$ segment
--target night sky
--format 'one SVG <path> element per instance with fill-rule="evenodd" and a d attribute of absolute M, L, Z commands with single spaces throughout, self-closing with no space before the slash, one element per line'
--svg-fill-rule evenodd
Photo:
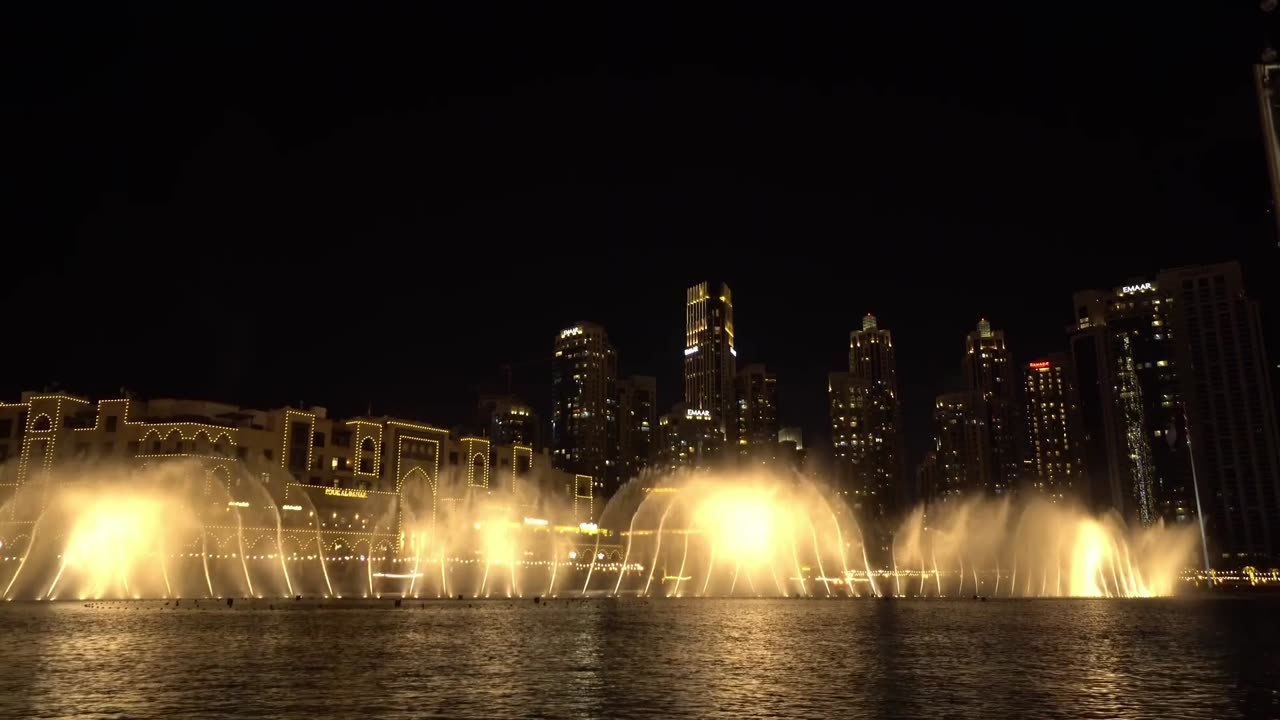
<path fill-rule="evenodd" d="M 474 3 L 406 3 L 393 9 L 333 3 L 219 3 L 201 11 L 179 3 L 27 8 L 6 21 L 4 115 L 12 120 L 3 153 L 5 357 L 3 398 L 53 383 L 99 398 L 126 386 L 142 396 L 192 396 L 265 407 L 303 401 L 343 414 L 372 410 L 450 425 L 473 420 L 476 394 L 510 363 L 515 389 L 548 410 L 551 343 L 558 329 L 580 319 L 604 323 L 619 353 L 621 372 L 657 375 L 664 404 L 680 399 L 684 287 L 709 276 L 727 279 L 736 297 L 740 362 L 765 361 L 779 376 L 782 423 L 802 425 L 810 443 L 827 443 L 825 376 L 846 365 L 848 333 L 869 310 L 894 332 L 912 463 L 928 442 L 931 396 L 958 387 L 963 337 L 983 315 L 1005 331 L 1018 360 L 1064 347 L 1072 290 L 1113 285 L 1174 265 L 1240 259 L 1253 295 L 1262 300 L 1274 349 L 1280 301 L 1270 283 L 1279 262 L 1251 77 L 1266 25 L 1251 2 L 1010 3 L 998 10 L 969 3 L 838 3 L 822 11 L 791 4 L 670 10 L 647 4 L 494 8 Z"/>

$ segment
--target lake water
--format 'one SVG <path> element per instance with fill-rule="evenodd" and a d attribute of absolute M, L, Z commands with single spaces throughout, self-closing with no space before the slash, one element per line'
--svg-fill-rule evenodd
<path fill-rule="evenodd" d="M 389 600 L 359 608 L 286 602 L 226 605 L 185 601 L 176 609 L 161 602 L 4 604 L 0 608 L 0 717 L 299 717 L 758 717 L 1108 717 L 1280 717 L 1280 599 L 1183 598 L 1144 601 L 1020 600 L 689 600 L 489 601 L 415 601 L 395 610 Z"/>

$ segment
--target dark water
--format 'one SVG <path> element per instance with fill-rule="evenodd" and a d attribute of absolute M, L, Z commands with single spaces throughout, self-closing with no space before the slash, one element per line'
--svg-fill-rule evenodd
<path fill-rule="evenodd" d="M 554 602 L 442 601 L 362 608 L 217 606 L 165 608 L 162 603 L 50 604 L 5 603 L 0 609 L 0 715 L 7 717 L 613 717 L 646 715 L 658 717 L 1109 717 L 1280 717 L 1280 600 L 1219 598 L 1146 601 L 894 601 L 715 600 Z"/>

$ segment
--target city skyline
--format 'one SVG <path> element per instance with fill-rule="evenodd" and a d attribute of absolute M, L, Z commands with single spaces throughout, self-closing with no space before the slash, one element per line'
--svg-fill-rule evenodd
<path fill-rule="evenodd" d="M 1015 365 L 1004 333 L 984 317 L 965 336 L 960 365 L 965 389 L 935 397 L 933 446 L 911 474 L 905 469 L 897 376 L 897 353 L 892 333 L 870 312 L 849 335 L 848 370 L 828 373 L 829 431 L 835 458 L 810 458 L 798 439 L 788 450 L 779 444 L 777 379 L 762 362 L 749 363 L 735 373 L 733 300 L 727 284 L 718 285 L 719 305 L 711 305 L 706 281 L 685 289 L 685 399 L 658 418 L 656 380 L 649 376 L 618 377 L 619 354 L 602 325 L 580 321 L 554 334 L 550 381 L 552 396 L 550 444 L 538 447 L 537 411 L 515 395 L 480 395 L 473 432 L 410 421 L 463 444 L 464 466 L 488 488 L 489 449 L 508 448 L 507 466 L 517 467 L 516 453 L 547 453 L 576 507 L 614 498 L 620 486 L 650 467 L 662 473 L 683 468 L 794 468 L 835 493 L 872 526 L 883 551 L 892 541 L 888 529 L 919 503 L 938 509 L 954 497 L 999 497 L 1025 493 L 1119 515 L 1145 527 L 1202 518 L 1206 558 L 1268 558 L 1276 553 L 1272 530 L 1280 525 L 1280 437 L 1258 303 L 1247 292 L 1239 262 L 1162 270 L 1153 281 L 1073 294 L 1077 320 L 1066 332 L 1071 350 Z M 53 452 L 53 434 L 100 426 L 90 415 L 63 411 L 63 403 L 93 403 L 59 392 L 26 392 L 4 424 L 0 460 L 14 456 L 13 437 L 21 441 L 17 476 L 68 455 L 66 447 Z M 227 424 L 276 413 L 287 430 L 279 459 L 300 484 L 323 485 L 324 459 L 314 464 L 311 425 L 329 414 L 324 406 L 287 406 L 262 413 L 199 399 L 152 398 L 149 407 L 169 415 L 174 407 L 209 408 Z M 356 441 L 360 453 L 341 469 L 355 475 L 333 488 L 367 491 L 360 479 L 379 477 L 380 434 Z M 345 422 L 360 435 L 377 423 L 371 410 Z M 94 457 L 92 443 L 76 442 L 74 457 Z M 213 444 L 212 457 L 228 461 L 227 448 Z M 98 405 L 135 402 L 124 392 L 125 399 L 98 399 Z M 162 454 L 184 453 L 182 437 Z M 39 402 L 50 406 L 52 414 L 34 415 Z M 133 442 L 128 455 L 147 457 Z"/>
<path fill-rule="evenodd" d="M 1241 2 L 565 4 L 407 3 L 144 3 L 16 6 L 8 19 L 0 273 L 0 626 L 10 630 L 0 683 L 0 716 L 465 717 L 1271 717 L 1280 688 L 1280 336 L 1280 0 Z"/>
<path fill-rule="evenodd" d="M 313 379 L 305 365 L 298 377 L 283 376 L 284 393 L 274 384 L 271 389 L 208 390 L 199 372 L 184 374 L 178 364 L 156 374 L 164 381 L 140 376 L 136 369 L 115 371 L 114 364 L 124 357 L 138 357 L 145 347 L 116 346 L 121 355 L 104 357 L 86 376 L 66 372 L 68 358 L 50 356 L 47 346 L 34 346 L 13 363 L 20 371 L 7 375 L 4 390 L 11 395 L 56 382 L 72 391 L 99 397 L 114 396 L 122 385 L 149 397 L 192 397 L 266 407 L 319 403 L 354 415 L 371 407 L 379 412 L 429 418 L 438 424 L 471 426 L 475 423 L 477 396 L 512 394 L 533 406 L 545 440 L 550 440 L 551 399 L 549 378 L 552 369 L 544 332 L 535 347 L 502 345 L 490 349 L 494 362 L 468 356 L 467 368 L 457 377 L 424 378 L 419 372 L 402 392 L 388 385 L 383 377 L 370 377 L 367 383 L 345 382 L 335 387 L 327 379 L 301 386 L 298 378 Z M 828 415 L 827 372 L 848 363 L 848 334 L 860 328 L 866 312 L 859 312 L 848 320 L 848 328 L 836 324 L 814 329 L 808 321 L 805 336 L 810 347 L 818 345 L 814 354 L 799 358 L 794 348 L 765 341 L 780 337 L 792 339 L 795 329 L 769 318 L 798 314 L 800 307 L 763 307 L 750 293 L 735 292 L 735 301 L 750 309 L 744 316 L 749 329 L 743 351 L 735 358 L 738 367 L 760 362 L 778 377 L 778 422 L 781 426 L 801 426 L 808 446 L 827 452 L 831 441 Z M 955 360 L 960 352 L 955 340 L 980 319 L 996 317 L 998 329 L 1004 331 L 1011 326 L 998 320 L 1003 313 L 987 313 L 946 332 L 937 330 L 936 320 L 927 325 L 901 327 L 883 317 L 910 317 L 919 311 L 907 305 L 877 304 L 886 311 L 881 320 L 893 328 L 897 349 L 908 477 L 929 448 L 933 432 L 932 409 L 936 396 L 965 389 L 964 375 Z M 618 350 L 618 377 L 645 375 L 657 378 L 658 415 L 684 397 L 680 391 L 682 367 L 673 357 L 679 357 L 686 322 L 681 309 L 670 297 L 684 297 L 686 287 L 670 287 L 663 303 L 667 307 L 665 327 L 657 323 L 600 323 Z M 1063 285 L 1072 289 L 1058 299 L 1056 310 L 1037 320 L 1025 318 L 1009 332 L 1010 354 L 1015 365 L 1068 350 L 1075 294 L 1089 287 L 1076 282 Z M 1273 373 L 1277 363 L 1273 344 L 1277 333 L 1269 330 L 1276 316 L 1267 314 L 1270 283 L 1248 282 L 1253 275 L 1248 264 L 1243 266 L 1250 297 L 1259 299 Z M 1159 269 L 1130 269 L 1108 273 L 1122 282 L 1153 281 Z M 634 344 L 636 337 L 667 335 L 670 345 L 654 347 Z M 201 354 L 185 360 L 195 369 L 214 359 Z M 54 370 L 43 372 L 31 365 L 41 358 Z M 1125 288 L 1123 284 L 1093 287 L 1109 293 Z M 1043 298 L 1025 297 L 1026 304 L 1043 307 Z M 140 364 L 145 367 L 157 358 L 149 352 Z M 651 298 L 657 285 L 639 290 Z M 818 366 L 819 358 L 833 358 L 829 365 Z M 953 309 L 949 314 L 958 323 L 964 320 Z M 511 387 L 504 387 L 507 372 L 514 380 Z M 555 324 L 553 335 L 571 324 Z M 424 384 L 437 386 L 430 390 L 414 390 Z M 567 317 L 593 317 L 582 311 Z"/>
<path fill-rule="evenodd" d="M 195 23 L 178 34 L 136 28 L 108 12 L 77 25 L 55 24 L 104 71 L 81 78 L 76 59 L 36 31 L 22 48 L 43 76 L 16 88 L 24 141 L 11 159 L 13 237 L 0 296 L 6 307 L 82 313 L 109 303 L 112 313 L 76 315 L 73 328 L 24 322 L 25 351 L 1 382 L 9 394 L 57 380 L 105 396 L 126 384 L 145 394 L 222 398 L 267 406 L 318 398 L 356 413 L 368 407 L 456 421 L 471 419 L 477 386 L 498 380 L 509 364 L 516 383 L 545 384 L 545 336 L 582 318 L 602 324 L 623 353 L 620 374 L 655 375 L 663 408 L 680 398 L 680 311 L 668 299 L 707 277 L 727 278 L 737 297 L 743 361 L 765 361 L 778 378 L 781 424 L 802 426 L 818 443 L 826 423 L 825 374 L 841 365 L 846 333 L 869 311 L 895 330 L 909 466 L 924 454 L 935 396 L 961 387 L 947 343 L 983 316 L 1007 332 L 1018 362 L 1061 349 L 1060 327 L 1072 323 L 1071 293 L 1149 279 L 1162 268 L 1239 259 L 1250 274 L 1276 263 L 1275 230 L 1253 72 L 1259 43 L 1257 8 L 1217 4 L 1203 12 L 1164 7 L 1158 15 L 1172 34 L 1131 31 L 1150 24 L 1145 7 L 1110 8 L 1100 29 L 1086 6 L 1065 7 L 1054 24 L 1030 23 L 1035 45 L 996 32 L 990 8 L 938 7 L 927 22 L 901 7 L 815 9 L 818 21 L 789 18 L 743 45 L 723 41 L 725 29 L 752 23 L 740 14 L 685 17 L 691 30 L 675 34 L 666 23 L 622 23 L 656 44 L 617 39 L 628 52 L 597 62 L 593 53 L 545 53 L 560 44 L 464 8 L 420 8 L 478 63 L 469 65 L 396 23 L 360 37 L 361 52 L 334 55 L 329 48 L 347 46 L 353 25 L 318 17 L 305 42 L 285 54 L 268 33 L 229 40 L 221 23 Z M 1280 289 L 1249 277 L 1275 353 Z M 934 48 L 962 66 L 944 74 L 920 47 Z M 115 29 L 130 42 L 101 43 L 97 32 Z M 978 54 L 957 27 L 987 39 Z M 424 86 L 421 68 L 452 68 Z M 1204 38 L 1201 46 L 1166 42 L 1169 36 Z M 1077 42 L 1084 27 L 1100 30 L 1086 48 Z M 1184 122 L 1164 122 L 1170 106 L 1187 115 Z"/>

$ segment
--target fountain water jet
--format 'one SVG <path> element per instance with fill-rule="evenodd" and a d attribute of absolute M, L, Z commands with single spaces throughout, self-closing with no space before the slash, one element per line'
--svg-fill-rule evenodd
<path fill-rule="evenodd" d="M 592 573 L 593 574 L 595 565 L 599 552 L 599 543 L 600 537 L 597 533 L 595 545 L 592 552 L 586 580 L 584 582 L 582 593 L 585 597 L 590 581 Z"/>
<path fill-rule="evenodd" d="M 1184 528 L 1129 528 L 1117 517 L 1095 517 L 1067 503 L 1054 504 L 1035 498 L 1017 500 L 954 499 L 914 511 L 896 530 L 882 523 L 866 532 L 835 494 L 804 478 L 763 472 L 653 476 L 628 484 L 606 507 L 598 530 L 596 523 L 537 519 L 543 508 L 462 488 L 437 517 L 435 484 L 422 483 L 424 494 L 402 508 L 407 521 L 391 525 L 398 533 L 354 539 L 358 530 L 322 529 L 321 517 L 306 513 L 307 493 L 278 500 L 247 474 L 234 481 L 234 495 L 183 474 L 178 468 L 140 471 L 91 470 L 59 483 L 33 483 L 5 502 L 3 516 L 33 518 L 20 523 L 0 524 L 0 541 L 15 549 L 4 597 L 53 598 L 79 594 L 107 597 L 322 593 L 335 598 L 358 590 L 375 597 L 389 591 L 416 597 L 435 584 L 438 597 L 459 591 L 516 598 L 531 580 L 529 568 L 548 565 L 548 596 L 564 585 L 579 593 L 665 597 L 736 595 L 740 582 L 746 594 L 815 595 L 819 581 L 827 597 L 855 597 L 863 581 L 877 597 L 886 564 L 894 575 L 893 595 L 926 596 L 932 571 L 935 597 L 964 593 L 970 575 L 977 595 L 994 582 L 994 595 L 1049 596 L 1134 597 L 1171 594 L 1196 538 Z M 862 554 L 862 569 L 849 568 L 849 552 Z M 375 572 L 374 562 L 391 564 L 385 572 Z M 830 576 L 825 567 L 840 568 L 843 576 Z M 658 572 L 667 587 L 652 586 Z M 1002 577 L 1012 560 L 1012 580 Z M 274 553 L 257 550 L 275 543 Z"/>

